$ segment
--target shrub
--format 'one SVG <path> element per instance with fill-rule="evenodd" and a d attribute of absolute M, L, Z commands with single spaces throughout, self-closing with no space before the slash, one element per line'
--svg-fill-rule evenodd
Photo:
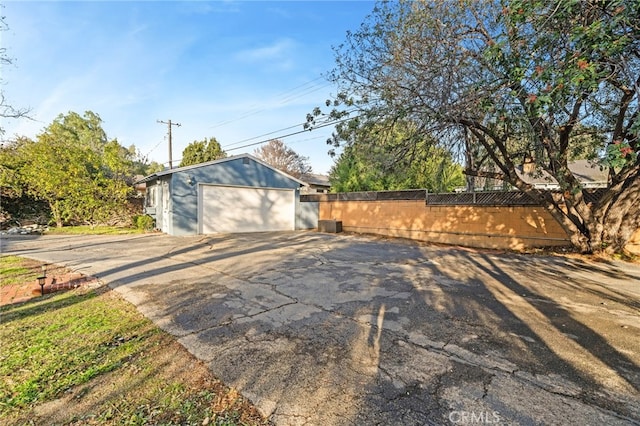
<path fill-rule="evenodd" d="M 134 225 L 137 229 L 141 229 L 146 231 L 150 231 L 154 229 L 155 225 L 154 219 L 151 216 L 147 215 L 136 215 L 133 220 L 134 224 Z"/>

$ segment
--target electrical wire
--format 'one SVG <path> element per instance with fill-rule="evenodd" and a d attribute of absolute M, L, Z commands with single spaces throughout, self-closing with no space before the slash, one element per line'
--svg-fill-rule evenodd
<path fill-rule="evenodd" d="M 326 127 L 338 124 L 344 122 L 345 122 L 357 117 L 351 117 L 335 121 L 327 122 L 323 124 L 316 126 L 310 129 L 307 129 L 287 134 L 278 136 L 273 138 L 266 139 L 256 142 L 229 149 L 224 149 L 227 151 L 232 151 L 244 148 L 262 144 L 270 141 L 274 139 L 284 139 L 284 138 L 296 135 Z"/>
<path fill-rule="evenodd" d="M 304 89 L 299 93 L 294 93 L 299 89 L 309 85 L 325 77 L 320 76 L 311 80 L 287 90 L 286 90 L 275 97 L 281 99 L 275 105 L 285 105 L 294 100 L 332 85 L 329 83 L 318 85 L 312 85 Z M 259 107 L 256 105 L 241 114 L 238 117 L 226 120 L 214 124 L 209 128 L 212 129 L 217 128 L 249 117 L 267 110 L 267 107 Z"/>
<path fill-rule="evenodd" d="M 236 145 L 253 140 L 267 136 L 287 130 L 289 130 L 298 127 L 302 126 L 306 123 L 300 123 L 295 125 L 294 125 L 273 131 L 249 138 L 229 144 L 225 145 L 226 146 L 222 149 L 226 149 L 229 147 Z"/>
<path fill-rule="evenodd" d="M 269 142 L 275 139 L 282 139 L 300 134 L 307 132 L 311 132 L 318 129 L 338 124 L 358 117 L 360 116 L 350 117 L 339 120 L 330 121 L 316 126 L 312 128 L 277 136 L 272 138 L 264 139 L 260 141 L 248 144 L 233 148 L 223 148 L 224 151 L 232 151 L 249 147 L 258 145 Z M 317 137 L 302 139 L 292 143 L 297 143 L 305 141 L 318 139 L 324 136 L 315 136 Z M 177 162 L 179 163 L 182 159 L 174 159 L 173 162 Z M 281 131 L 282 129 L 277 131 L 272 132 L 265 134 L 267 135 Z M 230 144 L 232 145 L 244 142 L 241 141 Z M 258 136 L 247 140 L 251 140 L 262 136 Z M 168 161 L 161 163 L 162 164 L 168 164 Z M 296 127 L 299 125 L 288 127 L 290 128 Z"/>
<path fill-rule="evenodd" d="M 302 126 L 307 122 L 301 123 L 290 126 L 269 132 L 256 136 L 245 139 L 225 145 L 222 149 L 228 150 L 229 147 L 253 140 L 263 137 L 267 136 L 287 130 Z M 345 111 L 345 113 L 351 113 L 357 110 L 353 109 L 348 111 Z M 319 123 L 322 125 L 330 122 Z M 337 123 L 337 121 L 334 122 Z M 271 138 L 274 139 L 276 138 Z"/>

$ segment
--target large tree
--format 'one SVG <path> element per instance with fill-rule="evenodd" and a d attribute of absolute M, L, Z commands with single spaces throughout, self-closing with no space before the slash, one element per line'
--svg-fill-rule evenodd
<path fill-rule="evenodd" d="M 294 177 L 299 178 L 304 175 L 312 172 L 312 168 L 308 162 L 308 158 L 299 154 L 279 140 L 275 139 L 256 149 L 254 153 L 258 158 L 270 165 Z"/>
<path fill-rule="evenodd" d="M 109 141 L 101 125 L 101 118 L 96 113 L 88 112 L 81 116 L 73 111 L 65 115 L 60 115 L 33 141 L 23 138 L 5 152 L 14 158 L 3 165 L 3 169 L 14 172 L 3 177 L 3 184 L 13 183 L 22 185 L 27 193 L 48 203 L 55 223 L 59 227 L 67 221 L 76 221 L 93 225 L 103 222 L 124 209 L 131 190 L 132 162 L 127 149 L 123 147 L 115 140 Z M 14 181 L 7 180 L 10 176 Z"/>
<path fill-rule="evenodd" d="M 397 121 L 393 123 L 365 123 L 353 126 L 339 126 L 333 138 L 336 142 L 344 144 L 344 148 L 330 172 L 331 190 L 337 192 L 383 190 L 397 190 L 423 188 L 433 192 L 447 192 L 464 185 L 465 181 L 462 167 L 454 161 L 451 152 L 438 146 L 428 138 L 422 137 L 415 127 L 405 121 Z M 407 139 L 413 139 L 413 144 L 406 143 Z"/>
<path fill-rule="evenodd" d="M 358 123 L 410 119 L 426 135 L 432 135 L 443 147 L 466 155 L 466 171 L 468 175 L 502 180 L 525 192 L 544 206 L 567 232 L 573 245 L 584 252 L 621 250 L 640 224 L 639 98 L 640 94 L 640 1 L 461 0 L 457 1 L 403 1 L 378 4 L 359 30 L 348 34 L 345 43 L 336 49 L 337 66 L 330 77 L 342 88 L 329 119 L 344 119 L 347 114 L 358 114 Z M 578 177 L 569 170 L 568 163 L 578 144 L 585 142 L 584 129 L 596 130 L 599 135 L 587 139 L 596 145 L 586 149 L 598 154 L 600 164 L 609 169 L 609 181 L 605 194 L 597 199 L 589 198 Z M 561 190 L 556 192 L 538 190 L 526 182 L 517 169 L 526 161 L 534 161 L 538 172 L 545 171 L 556 179 Z M 308 118 L 310 126 L 321 114 L 317 108 Z"/>
<path fill-rule="evenodd" d="M 221 146 L 215 137 L 214 137 L 200 141 L 195 141 L 191 143 L 183 150 L 182 159 L 179 165 L 180 167 L 212 161 L 226 157 L 226 152 L 222 150 Z"/>

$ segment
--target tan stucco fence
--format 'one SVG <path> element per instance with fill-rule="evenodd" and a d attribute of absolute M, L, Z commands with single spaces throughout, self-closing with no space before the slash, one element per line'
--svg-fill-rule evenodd
<path fill-rule="evenodd" d="M 560 246 L 569 246 L 569 240 L 567 235 L 557 222 L 543 207 L 526 205 L 428 205 L 424 198 L 408 200 L 397 199 L 371 200 L 357 199 L 353 200 L 333 199 L 329 196 L 319 196 L 313 200 L 318 202 L 319 220 L 334 220 L 341 221 L 343 231 L 365 233 L 406 238 L 431 242 L 472 247 L 517 250 L 524 250 L 537 247 Z M 640 229 L 627 246 L 627 250 L 640 255 Z"/>

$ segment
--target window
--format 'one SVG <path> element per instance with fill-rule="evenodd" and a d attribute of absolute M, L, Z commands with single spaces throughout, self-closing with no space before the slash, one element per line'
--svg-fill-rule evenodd
<path fill-rule="evenodd" d="M 169 183 L 167 182 L 163 182 L 162 185 L 162 191 L 163 209 L 168 210 L 170 205 L 169 188 Z"/>
<path fill-rule="evenodd" d="M 157 186 L 153 185 L 155 186 L 147 187 L 146 191 L 146 195 L 145 206 L 148 207 L 155 207 L 156 203 L 157 191 Z"/>

